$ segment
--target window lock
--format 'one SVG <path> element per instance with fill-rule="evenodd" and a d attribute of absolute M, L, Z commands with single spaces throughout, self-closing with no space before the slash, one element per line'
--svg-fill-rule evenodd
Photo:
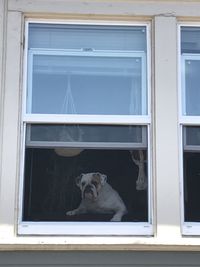
<path fill-rule="evenodd" d="M 82 48 L 83 51 L 88 52 L 94 51 L 94 49 L 89 47 L 84 47 L 86 48 Z"/>

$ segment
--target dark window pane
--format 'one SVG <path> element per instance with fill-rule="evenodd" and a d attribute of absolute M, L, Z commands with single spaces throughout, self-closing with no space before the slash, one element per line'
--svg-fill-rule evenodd
<path fill-rule="evenodd" d="M 188 146 L 197 146 L 200 150 L 200 127 L 196 126 L 194 126 L 189 127 L 184 127 L 185 131 L 184 135 L 185 137 L 185 144 L 186 148 Z"/>
<path fill-rule="evenodd" d="M 184 155 L 184 199 L 185 217 L 185 221 L 192 222 L 200 222 L 200 195 L 199 191 L 200 185 L 200 152 L 196 153 L 192 152 L 185 152 Z"/>
<path fill-rule="evenodd" d="M 200 195 L 199 191 L 200 185 L 200 144 L 199 139 L 200 131 L 200 127 L 188 127 L 183 128 L 184 149 L 183 158 L 183 163 L 184 171 L 183 169 L 184 181 L 184 212 L 185 218 L 184 218 L 186 222 L 200 222 L 200 205 L 199 207 L 200 199 Z"/>
<path fill-rule="evenodd" d="M 181 27 L 181 53 L 200 53 L 200 27 Z"/>
<path fill-rule="evenodd" d="M 90 210 L 86 211 L 82 214 L 71 216 L 65 213 L 77 208 L 81 201 L 81 189 L 77 186 L 76 178 L 82 174 L 95 173 L 103 174 L 107 176 L 107 184 L 112 185 L 113 190 L 117 191 L 128 212 L 122 216 L 122 221 L 139 222 L 148 222 L 148 213 L 147 166 L 147 150 L 134 150 L 102 149 L 90 149 L 78 150 L 68 149 L 68 153 L 63 154 L 53 148 L 49 149 L 41 148 L 26 148 L 25 165 L 25 173 L 23 209 L 23 221 L 109 221 L 114 214 L 114 211 L 107 210 L 106 212 L 102 212 L 102 206 L 100 210 Z M 143 160 L 143 177 L 139 177 L 141 181 L 137 181 L 139 170 L 136 160 Z M 110 192 L 102 205 L 109 205 L 110 199 Z M 100 196 L 105 183 L 98 192 L 98 196 Z M 95 180 L 92 184 L 97 188 L 98 184 Z M 85 192 L 90 195 L 90 192 Z M 91 201 L 95 200 L 92 197 Z"/>
<path fill-rule="evenodd" d="M 147 147 L 147 137 L 146 127 L 142 126 L 127 126 L 95 125 L 48 125 L 50 124 L 44 125 L 33 124 L 28 126 L 27 133 L 27 146 L 46 146 L 64 146 L 83 146 L 87 143 L 91 143 L 95 148 L 95 144 L 99 146 L 103 143 L 108 147 L 114 143 L 115 147 L 120 146 L 124 147 L 126 145 L 131 148 L 135 147 L 142 148 Z"/>

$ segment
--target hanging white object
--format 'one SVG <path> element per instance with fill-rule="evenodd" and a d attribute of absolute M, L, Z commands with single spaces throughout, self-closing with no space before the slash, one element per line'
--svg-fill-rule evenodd
<path fill-rule="evenodd" d="M 57 155 L 64 157 L 74 157 L 79 155 L 82 151 L 82 149 L 76 149 L 60 148 L 55 148 L 55 150 L 54 150 Z"/>
<path fill-rule="evenodd" d="M 71 82 L 70 75 L 71 75 L 69 72 L 67 82 L 67 87 L 66 92 L 63 103 L 61 110 L 61 113 L 64 114 L 76 114 L 77 112 L 76 113 L 76 108 L 75 106 L 73 97 L 71 89 Z"/>
<path fill-rule="evenodd" d="M 69 72 L 67 83 L 67 87 L 66 92 L 61 110 L 61 113 L 66 114 L 64 113 L 75 114 L 77 113 L 76 110 L 72 93 L 71 89 L 71 85 L 70 74 Z M 65 157 L 73 157 L 78 155 L 84 150 L 80 149 L 61 148 L 55 148 L 55 151 L 57 155 Z M 61 139 L 66 139 L 69 141 L 73 142 L 78 141 L 80 142 L 82 139 L 82 132 L 80 128 L 80 127 L 75 125 L 76 128 L 78 132 L 78 140 L 74 140 L 73 135 L 69 135 L 71 134 L 67 131 L 67 129 L 62 131 L 60 134 L 61 135 Z"/>
<path fill-rule="evenodd" d="M 142 150 L 140 150 L 138 151 L 139 157 L 139 159 L 136 159 L 133 154 L 133 151 L 130 151 L 133 162 L 138 166 L 138 177 L 136 183 L 136 188 L 138 191 L 141 190 L 146 190 L 148 185 L 147 178 L 145 172 L 145 168 L 144 164 L 145 162 L 144 158 L 144 154 Z"/>

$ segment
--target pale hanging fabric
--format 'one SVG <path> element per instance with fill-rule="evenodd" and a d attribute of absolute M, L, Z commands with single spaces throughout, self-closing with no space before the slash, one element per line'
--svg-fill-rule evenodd
<path fill-rule="evenodd" d="M 68 74 L 67 85 L 66 92 L 63 103 L 61 110 L 61 114 L 77 114 L 75 105 L 71 89 L 71 75 L 70 73 Z"/>
<path fill-rule="evenodd" d="M 130 151 L 133 162 L 138 166 L 138 177 L 136 181 L 136 188 L 138 191 L 141 190 L 146 190 L 148 185 L 147 177 L 145 173 L 145 165 L 144 152 L 141 150 L 139 150 L 138 153 L 139 159 L 135 158 L 133 151 Z"/>

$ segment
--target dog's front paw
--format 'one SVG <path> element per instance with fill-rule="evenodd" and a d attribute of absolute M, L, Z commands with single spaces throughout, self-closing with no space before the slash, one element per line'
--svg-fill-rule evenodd
<path fill-rule="evenodd" d="M 74 210 L 66 212 L 66 215 L 71 216 L 75 215 L 76 214 L 76 210 Z"/>
<path fill-rule="evenodd" d="M 110 221 L 113 222 L 117 222 L 121 221 L 122 216 L 121 215 L 117 215 L 117 214 L 113 216 Z"/>

